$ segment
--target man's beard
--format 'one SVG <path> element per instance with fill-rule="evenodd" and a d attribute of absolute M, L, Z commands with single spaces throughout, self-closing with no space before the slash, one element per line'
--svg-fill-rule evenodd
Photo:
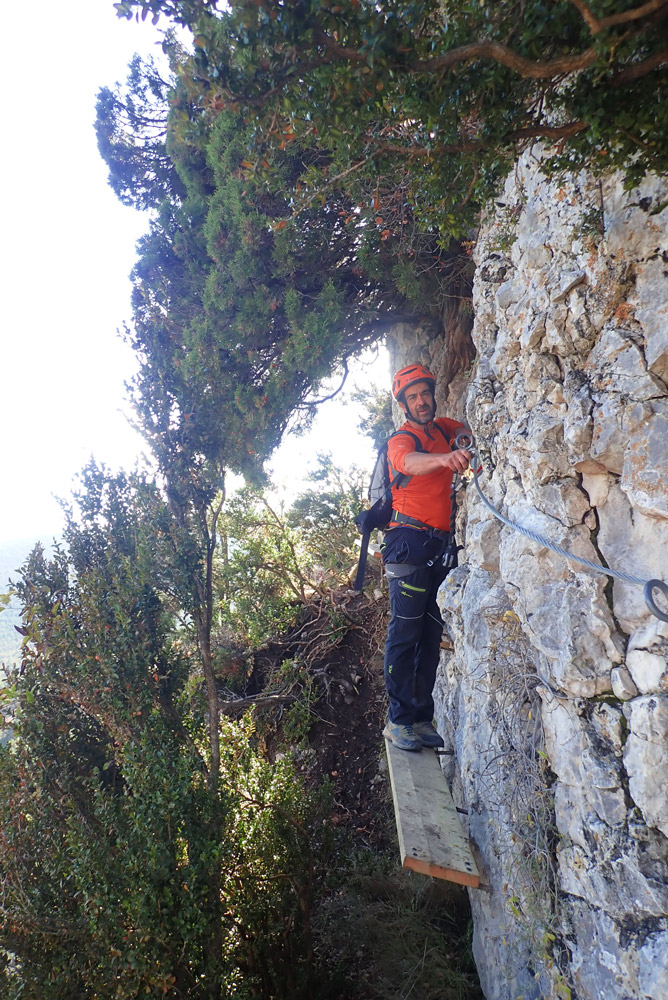
<path fill-rule="evenodd" d="M 432 403 L 427 412 L 421 415 L 412 412 L 407 406 L 407 410 L 409 418 L 419 425 L 425 425 L 429 423 L 434 419 L 436 410 L 435 403 Z"/>

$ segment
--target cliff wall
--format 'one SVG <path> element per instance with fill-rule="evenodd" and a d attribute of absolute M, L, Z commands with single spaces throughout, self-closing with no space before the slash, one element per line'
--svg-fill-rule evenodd
<path fill-rule="evenodd" d="M 467 810 L 470 833 L 488 885 L 472 895 L 475 954 L 487 1000 L 556 997 L 584 1000 L 667 1000 L 668 982 L 668 627 L 648 612 L 641 588 L 587 572 L 495 520 L 469 484 L 460 506 L 461 563 L 441 590 L 444 616 L 455 651 L 444 652 L 437 687 L 440 725 L 454 752 L 447 765 L 457 804 Z M 475 244 L 474 338 L 478 356 L 469 380 L 465 411 L 482 453 L 484 493 L 504 514 L 582 556 L 643 578 L 668 578 L 668 188 L 652 177 L 628 193 L 619 177 L 546 180 L 534 151 L 520 159 Z M 420 356 L 443 371 L 442 344 L 405 331 L 393 348 L 398 363 Z"/>

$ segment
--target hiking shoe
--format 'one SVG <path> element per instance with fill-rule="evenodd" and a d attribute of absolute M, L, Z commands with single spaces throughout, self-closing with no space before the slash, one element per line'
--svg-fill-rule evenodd
<path fill-rule="evenodd" d="M 383 731 L 383 735 L 387 739 L 395 746 L 402 750 L 415 751 L 421 751 L 423 746 L 421 739 L 415 733 L 412 726 L 393 723 L 388 721 Z"/>
<path fill-rule="evenodd" d="M 444 739 L 440 736 L 431 722 L 415 722 L 412 728 L 413 732 L 418 738 L 424 747 L 435 748 L 443 747 L 445 743 Z"/>

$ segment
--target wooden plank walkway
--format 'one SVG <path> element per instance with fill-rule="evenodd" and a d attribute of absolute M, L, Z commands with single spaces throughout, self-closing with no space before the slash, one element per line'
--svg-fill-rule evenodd
<path fill-rule="evenodd" d="M 480 886 L 480 876 L 449 791 L 436 754 L 430 750 L 412 752 L 400 750 L 386 740 L 386 746 L 394 803 L 402 865 L 417 872 L 476 888 Z"/>

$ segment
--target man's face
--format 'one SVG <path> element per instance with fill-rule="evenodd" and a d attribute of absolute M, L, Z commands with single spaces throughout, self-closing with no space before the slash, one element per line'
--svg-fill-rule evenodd
<path fill-rule="evenodd" d="M 409 418 L 418 424 L 425 425 L 435 418 L 435 402 L 431 387 L 428 382 L 424 381 L 410 386 L 405 393 L 405 401 L 407 408 Z"/>

